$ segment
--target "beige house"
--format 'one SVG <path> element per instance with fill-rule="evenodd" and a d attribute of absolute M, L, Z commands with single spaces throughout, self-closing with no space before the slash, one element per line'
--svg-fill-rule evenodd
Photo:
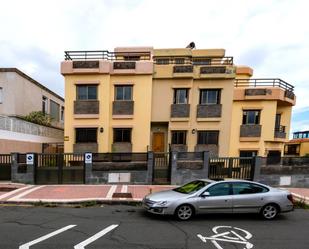
<path fill-rule="evenodd" d="M 15 152 L 42 152 L 43 147 L 46 148 L 48 144 L 54 144 L 48 149 L 55 148 L 63 143 L 64 109 L 64 99 L 38 82 L 16 68 L 0 68 L 0 154 Z M 27 115 L 33 111 L 42 111 L 47 114 L 52 118 L 52 127 L 47 127 L 24 121 L 22 117 Z"/>

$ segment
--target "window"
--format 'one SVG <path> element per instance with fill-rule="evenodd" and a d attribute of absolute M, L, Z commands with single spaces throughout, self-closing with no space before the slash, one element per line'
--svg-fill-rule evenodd
<path fill-rule="evenodd" d="M 279 128 L 281 124 L 281 114 L 276 114 L 275 124 L 275 128 Z"/>
<path fill-rule="evenodd" d="M 257 156 L 258 152 L 259 151 L 254 150 L 250 151 L 252 150 L 243 150 L 245 151 L 240 151 L 240 157 L 253 157 Z"/>
<path fill-rule="evenodd" d="M 234 183 L 232 184 L 233 188 L 233 193 L 234 195 L 245 194 L 251 194 L 260 193 L 264 193 L 269 191 L 268 189 L 260 185 L 248 183 Z"/>
<path fill-rule="evenodd" d="M 61 110 L 61 121 L 64 121 L 64 107 L 62 105 Z"/>
<path fill-rule="evenodd" d="M 0 104 L 3 103 L 3 89 L 4 88 L 0 87 Z"/>
<path fill-rule="evenodd" d="M 124 60 L 127 61 L 139 61 L 140 60 L 140 56 L 124 56 Z"/>
<path fill-rule="evenodd" d="M 97 128 L 76 128 L 76 143 L 97 143 Z"/>
<path fill-rule="evenodd" d="M 174 104 L 188 104 L 188 89 L 174 89 Z"/>
<path fill-rule="evenodd" d="M 60 107 L 61 106 L 57 103 L 51 100 L 50 101 L 50 117 L 51 117 L 53 121 L 59 121 Z"/>
<path fill-rule="evenodd" d="M 209 184 L 209 182 L 197 180 L 188 183 L 180 187 L 173 189 L 173 191 L 185 194 L 190 194 L 198 191 L 203 188 Z"/>
<path fill-rule="evenodd" d="M 45 115 L 48 111 L 48 98 L 44 96 L 42 98 L 42 111 Z"/>
<path fill-rule="evenodd" d="M 210 196 L 219 196 L 230 195 L 232 194 L 230 184 L 228 183 L 219 183 L 221 184 L 217 184 L 213 186 L 206 190 L 208 193 L 209 191 Z"/>
<path fill-rule="evenodd" d="M 198 139 L 197 144 L 213 144 L 218 145 L 218 143 L 219 131 L 198 131 Z"/>
<path fill-rule="evenodd" d="M 185 59 L 183 58 L 175 58 L 175 64 L 184 64 L 185 63 Z"/>
<path fill-rule="evenodd" d="M 96 100 L 97 98 L 97 86 L 95 85 L 77 85 L 77 100 Z"/>
<path fill-rule="evenodd" d="M 161 65 L 165 65 L 169 64 L 169 59 L 167 58 L 157 58 L 156 60 L 156 64 Z"/>
<path fill-rule="evenodd" d="M 200 91 L 200 104 L 208 105 L 215 104 L 220 104 L 221 92 L 221 90 L 217 89 L 203 89 L 201 90 Z"/>
<path fill-rule="evenodd" d="M 260 122 L 260 110 L 244 110 L 243 113 L 243 120 L 242 124 L 259 124 Z"/>
<path fill-rule="evenodd" d="M 186 145 L 186 131 L 172 131 L 172 144 L 175 144 Z"/>
<path fill-rule="evenodd" d="M 124 100 L 132 100 L 132 86 L 130 85 L 121 86 L 119 85 L 120 86 L 115 86 L 115 100 L 119 101 Z"/>
<path fill-rule="evenodd" d="M 114 131 L 114 143 L 117 142 L 126 142 L 131 143 L 131 130 L 133 129 L 127 128 L 115 128 Z"/>

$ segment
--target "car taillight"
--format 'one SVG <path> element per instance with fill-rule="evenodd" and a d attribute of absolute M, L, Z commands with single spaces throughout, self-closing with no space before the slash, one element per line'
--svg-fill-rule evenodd
<path fill-rule="evenodd" d="M 288 200 L 289 200 L 293 203 L 294 203 L 293 196 L 294 195 L 291 194 L 287 195 Z"/>

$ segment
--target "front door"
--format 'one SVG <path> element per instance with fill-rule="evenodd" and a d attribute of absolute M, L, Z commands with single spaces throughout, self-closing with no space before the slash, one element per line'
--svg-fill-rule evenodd
<path fill-rule="evenodd" d="M 165 140 L 164 133 L 162 132 L 154 132 L 153 135 L 152 148 L 153 146 L 153 152 L 164 152 L 164 144 Z"/>

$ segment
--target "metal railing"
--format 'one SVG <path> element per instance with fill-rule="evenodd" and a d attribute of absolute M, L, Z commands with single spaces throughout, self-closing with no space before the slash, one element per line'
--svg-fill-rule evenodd
<path fill-rule="evenodd" d="M 190 57 L 172 56 L 168 57 L 164 56 L 161 57 L 157 56 L 159 57 L 154 57 L 154 63 L 158 65 L 166 65 L 170 64 L 177 65 L 199 65 L 203 66 L 207 65 L 211 66 L 212 65 L 233 65 L 233 57 L 229 56 L 223 57 L 193 57 L 195 58 Z"/>
<path fill-rule="evenodd" d="M 275 128 L 275 132 L 280 132 L 285 133 L 286 127 L 286 126 L 279 125 L 281 126 L 276 126 Z"/>
<path fill-rule="evenodd" d="M 37 167 L 40 168 L 49 167 L 53 167 L 57 168 L 61 165 L 63 167 L 83 166 L 84 164 L 84 154 L 80 153 L 64 153 L 52 154 L 40 153 L 38 154 L 37 155 Z"/>
<path fill-rule="evenodd" d="M 278 78 L 261 78 L 259 79 L 235 79 L 235 87 L 278 87 L 284 90 L 292 92 L 294 91 L 294 86 Z"/>
<path fill-rule="evenodd" d="M 98 60 L 119 61 L 137 61 L 141 60 L 143 61 L 147 61 L 151 59 L 151 53 L 149 52 L 110 52 L 106 50 L 92 50 L 88 51 L 65 51 L 65 60 L 87 61 L 88 60 Z"/>
<path fill-rule="evenodd" d="M 11 162 L 11 155 L 9 154 L 0 154 L 0 166 L 3 164 L 10 164 Z"/>

